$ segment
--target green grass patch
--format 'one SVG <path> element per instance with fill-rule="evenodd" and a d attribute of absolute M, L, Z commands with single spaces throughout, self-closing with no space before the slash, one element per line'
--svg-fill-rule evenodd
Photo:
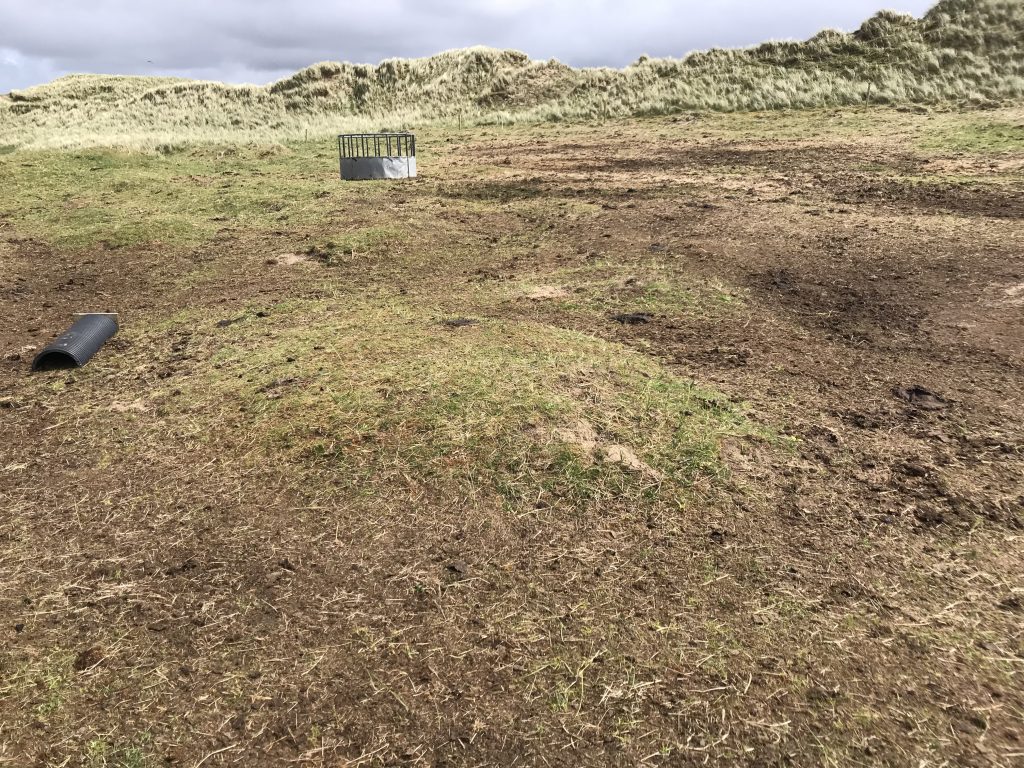
<path fill-rule="evenodd" d="M 125 746 L 111 743 L 104 739 L 98 738 L 88 742 L 84 750 L 83 761 L 85 768 L 146 768 L 152 764 L 144 747 L 135 745 Z"/>
<path fill-rule="evenodd" d="M 1024 152 L 1024 123 L 992 122 L 971 122 L 964 124 L 952 124 L 937 132 L 926 137 L 921 143 L 922 149 L 954 151 L 984 154 L 1011 152 Z"/>
<path fill-rule="evenodd" d="M 680 501 L 696 478 L 719 476 L 718 445 L 722 436 L 753 431 L 740 412 L 713 393 L 674 376 L 646 356 L 586 335 L 535 323 L 488 321 L 460 328 L 446 327 L 438 316 L 404 304 L 335 304 L 296 301 L 275 308 L 259 327 L 247 322 L 223 330 L 225 344 L 206 369 L 191 377 L 181 416 L 189 422 L 195 409 L 237 413 L 264 452 L 300 472 L 306 469 L 335 472 L 340 486 L 351 492 L 371 494 L 382 488 L 411 483 L 442 491 L 487 490 L 520 507 L 546 494 L 573 504 L 622 496 L 638 498 L 662 495 Z"/>
<path fill-rule="evenodd" d="M 73 152 L 24 152 L 2 157 L 0 171 L 5 175 L 4 213 L 16 221 L 20 233 L 43 239 L 60 248 L 76 249 L 103 244 L 115 247 L 135 246 L 152 243 L 182 246 L 200 244 L 225 227 L 254 231 L 319 224 L 337 211 L 347 197 L 370 198 L 379 193 L 372 187 L 346 190 L 331 177 L 331 156 L 326 145 L 303 144 L 298 151 L 260 147 L 193 148 L 168 155 L 155 152 L 135 152 L 101 149 Z"/>
<path fill-rule="evenodd" d="M 310 247 L 309 253 L 322 259 L 327 265 L 331 265 L 345 257 L 372 255 L 380 255 L 388 251 L 390 246 L 406 240 L 406 234 L 394 226 L 362 228 L 333 235 L 322 243 Z"/>

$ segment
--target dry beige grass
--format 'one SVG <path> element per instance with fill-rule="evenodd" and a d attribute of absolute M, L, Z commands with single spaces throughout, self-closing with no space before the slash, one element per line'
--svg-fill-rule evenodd
<path fill-rule="evenodd" d="M 633 115 L 658 115 L 698 110 L 749 111 L 866 104 L 983 105 L 1019 100 L 1024 94 L 1024 6 L 1015 0 L 943 0 L 921 20 L 886 12 L 871 18 L 853 35 L 828 30 L 805 42 L 773 42 L 745 50 L 711 50 L 679 59 L 642 59 L 624 70 L 572 68 L 554 61 L 532 61 L 521 53 L 480 48 L 449 52 L 421 60 L 387 60 L 376 66 L 331 62 L 317 64 L 269 86 L 240 86 L 159 78 L 75 76 L 0 98 L 0 146 L 51 147 L 101 144 L 172 147 L 185 142 L 266 142 L 324 136 L 344 131 L 421 126 L 426 123 L 505 124 L 515 122 L 591 120 Z"/>

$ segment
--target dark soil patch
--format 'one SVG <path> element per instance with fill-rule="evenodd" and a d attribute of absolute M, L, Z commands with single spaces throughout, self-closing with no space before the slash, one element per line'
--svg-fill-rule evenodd
<path fill-rule="evenodd" d="M 955 183 L 943 182 L 909 182 L 897 180 L 864 180 L 842 185 L 835 195 L 836 201 L 851 205 L 875 204 L 904 211 L 917 210 L 929 213 L 946 213 L 968 218 L 981 217 L 1015 220 L 1024 220 L 1024 185 L 1016 184 Z"/>

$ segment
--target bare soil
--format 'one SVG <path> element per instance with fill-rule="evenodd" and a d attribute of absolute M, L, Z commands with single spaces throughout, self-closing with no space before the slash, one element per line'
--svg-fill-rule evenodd
<path fill-rule="evenodd" d="M 21 232 L 16 215 L 0 215 L 0 432 L 0 765 L 922 765 L 1011 766 L 1024 764 L 1024 181 L 1015 159 L 921 149 L 903 137 L 837 134 L 796 140 L 687 133 L 691 128 L 659 121 L 600 127 L 510 129 L 434 147 L 418 181 L 325 201 L 325 222 L 256 232 L 233 220 L 200 246 L 62 250 Z M 254 339 L 275 333 L 256 312 L 292 298 L 368 301 L 420 301 L 437 315 L 437 333 L 476 333 L 477 326 L 443 327 L 444 318 L 550 326 L 621 344 L 718 393 L 777 439 L 728 438 L 720 444 L 725 476 L 697 482 L 688 503 L 674 510 L 614 496 L 570 513 L 548 495 L 517 511 L 487 493 L 394 475 L 350 493 L 328 470 L 301 467 L 255 443 L 256 422 L 226 408 L 187 409 L 188 380 L 217 359 L 220 320 L 241 322 Z M 127 329 L 82 370 L 29 377 L 32 350 L 60 331 L 71 308 L 121 311 Z M 307 259 L 305 247 L 346 228 L 384 226 L 399 219 L 415 233 L 410 243 Z M 630 449 L 579 423 L 568 430 L 598 468 L 615 463 L 638 473 L 655 496 L 661 476 Z M 187 333 L 161 323 L 183 312 L 195 319 Z M 277 379 L 268 396 L 304 383 Z"/>

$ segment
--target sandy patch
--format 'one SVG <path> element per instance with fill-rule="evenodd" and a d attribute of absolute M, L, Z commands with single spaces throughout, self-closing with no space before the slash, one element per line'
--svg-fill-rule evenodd
<path fill-rule="evenodd" d="M 289 266 L 310 261 L 308 255 L 296 253 L 284 253 L 286 254 L 281 254 L 269 260 L 270 263 L 280 266 Z"/>
<path fill-rule="evenodd" d="M 620 464 L 627 468 L 652 477 L 660 478 L 660 474 L 647 464 L 641 460 L 631 448 L 617 444 L 602 447 L 600 451 L 601 457 L 605 462 L 612 464 Z"/>
<path fill-rule="evenodd" d="M 645 462 L 629 446 L 603 443 L 594 427 L 583 419 L 568 427 L 556 429 L 553 434 L 555 439 L 566 444 L 577 446 L 588 458 L 610 464 L 617 464 L 656 480 L 661 480 L 661 474 Z"/>
<path fill-rule="evenodd" d="M 587 421 L 580 420 L 570 427 L 555 429 L 554 434 L 555 439 L 561 442 L 578 446 L 587 456 L 592 456 L 600 443 L 595 429 Z"/>
<path fill-rule="evenodd" d="M 1011 306 L 1024 306 L 1024 283 L 1005 288 L 1005 298 L 1002 303 Z"/>
<path fill-rule="evenodd" d="M 526 297 L 532 300 L 538 301 L 562 299 L 567 298 L 570 294 L 565 288 L 545 285 L 546 286 L 538 286 L 531 289 L 526 293 Z"/>

